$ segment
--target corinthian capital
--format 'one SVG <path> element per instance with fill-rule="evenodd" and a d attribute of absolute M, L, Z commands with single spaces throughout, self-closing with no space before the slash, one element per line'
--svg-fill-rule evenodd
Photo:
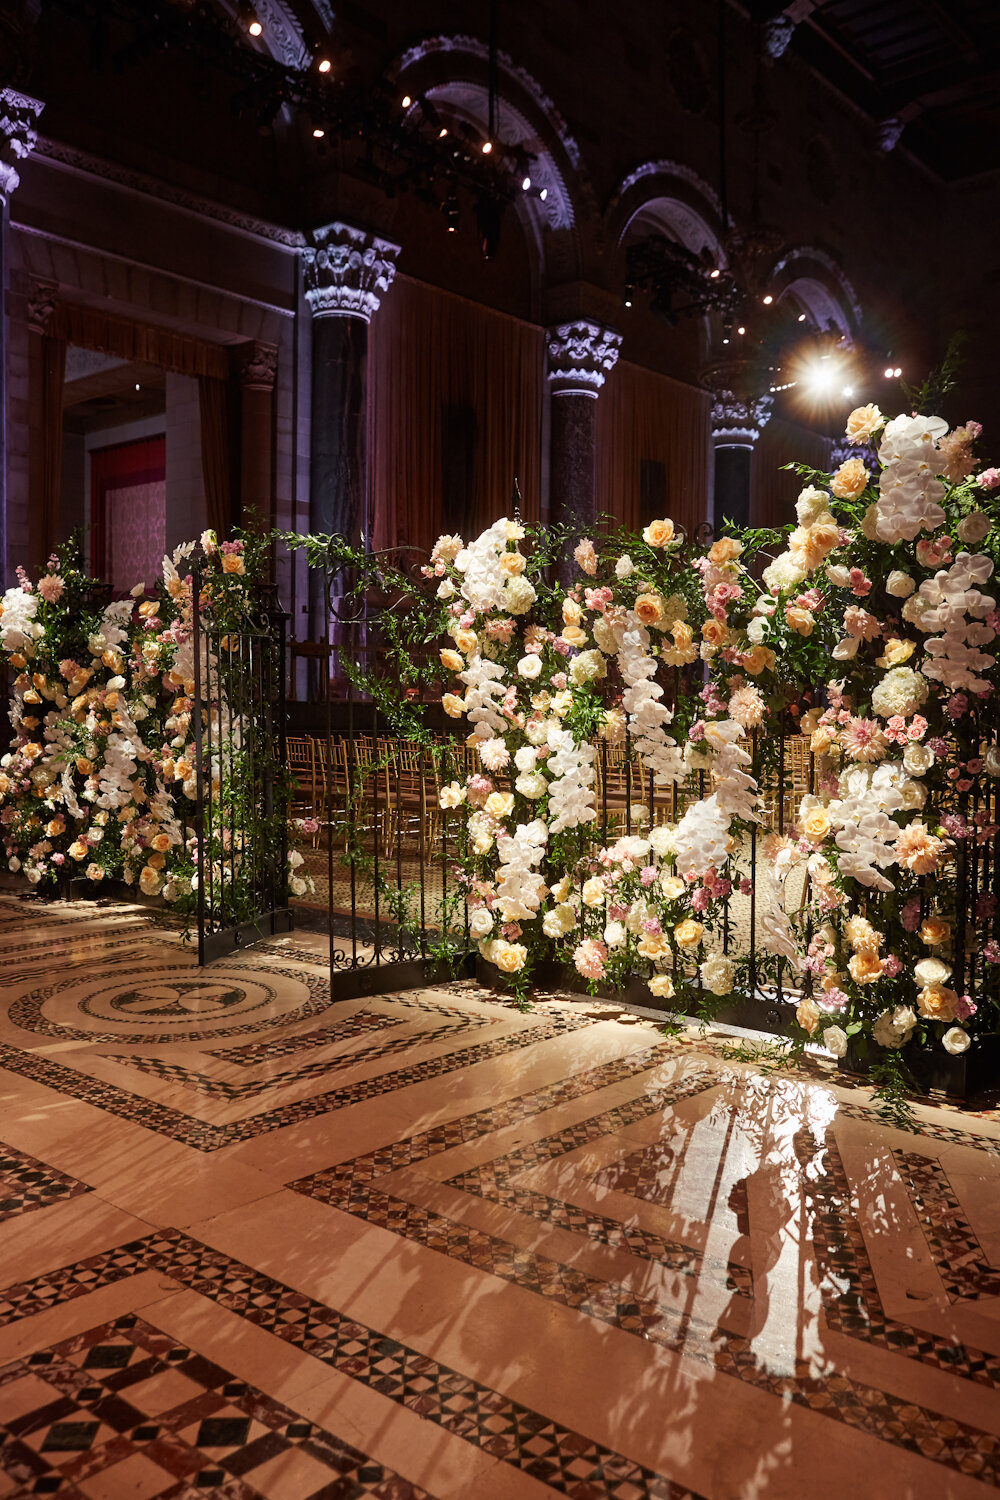
<path fill-rule="evenodd" d="M 547 332 L 548 378 L 553 395 L 580 394 L 597 397 L 606 377 L 617 361 L 623 336 L 610 328 L 585 318 L 551 327 Z"/>
<path fill-rule="evenodd" d="M 305 279 L 305 294 L 314 317 L 356 317 L 368 322 L 380 306 L 381 297 L 393 281 L 400 247 L 369 232 L 344 223 L 334 222 L 314 232 L 311 244 L 301 250 Z"/>
<path fill-rule="evenodd" d="M 711 416 L 712 439 L 715 447 L 736 447 L 753 448 L 770 417 L 774 398 L 769 392 L 757 398 L 745 399 L 725 390 L 717 392 L 713 402 Z"/>
<path fill-rule="evenodd" d="M 37 142 L 37 120 L 44 107 L 43 102 L 12 89 L 0 89 L 0 205 L 6 203 L 20 182 L 20 163 L 29 156 Z"/>

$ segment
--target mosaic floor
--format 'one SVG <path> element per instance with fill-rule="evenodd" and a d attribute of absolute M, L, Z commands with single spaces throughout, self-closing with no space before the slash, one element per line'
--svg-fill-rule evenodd
<path fill-rule="evenodd" d="M 841 1088 L 831 1075 L 763 1075 L 700 1042 L 666 1040 L 651 1023 L 602 1018 L 608 1008 L 545 1000 L 524 1016 L 468 982 L 332 1005 L 320 940 L 293 934 L 199 972 L 182 940 L 141 910 L 1 899 L 0 926 L 0 1497 L 51 1494 L 78 1500 L 220 1496 L 238 1500 L 418 1500 L 802 1500 L 974 1500 L 1000 1488 L 1000 1121 L 918 1105 L 910 1132 L 883 1126 L 858 1088 Z"/>

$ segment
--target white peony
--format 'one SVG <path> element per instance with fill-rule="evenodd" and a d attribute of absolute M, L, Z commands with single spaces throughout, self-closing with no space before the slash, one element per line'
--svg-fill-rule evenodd
<path fill-rule="evenodd" d="M 906 717 L 913 714 L 926 701 L 929 690 L 927 681 L 921 674 L 906 666 L 891 668 L 872 692 L 872 709 L 874 713 L 886 719 L 896 716 Z"/>
<path fill-rule="evenodd" d="M 701 964 L 699 972 L 704 985 L 715 995 L 724 996 L 731 993 L 736 970 L 733 961 L 719 951 L 709 955 Z"/>
<path fill-rule="evenodd" d="M 830 494 L 826 491 L 810 486 L 801 491 L 796 501 L 796 515 L 800 525 L 805 528 L 815 523 L 822 514 L 829 512 L 831 501 Z"/>
<path fill-rule="evenodd" d="M 576 912 L 572 906 L 566 903 L 560 903 L 546 913 L 543 919 L 542 928 L 546 936 L 557 939 L 564 936 L 576 926 L 577 920 Z"/>
<path fill-rule="evenodd" d="M 886 591 L 895 597 L 906 598 L 912 593 L 916 586 L 915 581 L 905 572 L 898 570 L 892 570 L 889 574 L 886 581 Z"/>
<path fill-rule="evenodd" d="M 530 609 L 536 598 L 536 591 L 530 582 L 522 575 L 515 575 L 507 580 L 503 590 L 503 604 L 512 615 L 523 615 Z"/>
<path fill-rule="evenodd" d="M 586 650 L 577 655 L 571 663 L 569 675 L 573 683 L 578 686 L 582 686 L 591 681 L 606 677 L 607 668 L 604 656 L 599 650 Z"/>
<path fill-rule="evenodd" d="M 971 1040 L 968 1034 L 960 1027 L 955 1026 L 948 1029 L 942 1037 L 942 1044 L 951 1055 L 960 1055 L 969 1049 Z"/>
<path fill-rule="evenodd" d="M 515 790 L 521 795 L 531 800 L 537 800 L 547 793 L 549 786 L 547 778 L 540 772 L 536 771 L 522 773 L 515 779 Z"/>
<path fill-rule="evenodd" d="M 873 1026 L 873 1037 L 880 1046 L 887 1048 L 901 1048 L 908 1040 L 917 1022 L 916 1012 L 910 1006 L 896 1006 L 892 1011 L 886 1010 L 878 1016 Z"/>
<path fill-rule="evenodd" d="M 835 1025 L 825 1028 L 822 1034 L 822 1039 L 824 1047 L 837 1058 L 845 1057 L 847 1051 L 848 1043 L 847 1035 L 841 1027 Z"/>
<path fill-rule="evenodd" d="M 604 941 L 609 949 L 620 947 L 627 941 L 627 930 L 620 921 L 612 921 L 607 924 L 604 930 Z"/>
<path fill-rule="evenodd" d="M 516 767 L 519 772 L 533 772 L 537 766 L 537 751 L 531 744 L 520 747 L 515 754 L 514 761 Z"/>

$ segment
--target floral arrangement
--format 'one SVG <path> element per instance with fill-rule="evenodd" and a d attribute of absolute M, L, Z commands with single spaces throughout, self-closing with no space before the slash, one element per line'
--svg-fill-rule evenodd
<path fill-rule="evenodd" d="M 891 1088 L 899 1082 L 899 1050 L 912 1038 L 960 1055 L 976 1036 L 995 1029 L 1000 953 L 996 892 L 988 877 L 996 834 L 994 779 L 1000 772 L 996 732 L 996 641 L 1000 615 L 990 584 L 998 559 L 1000 470 L 980 467 L 972 451 L 981 427 L 972 421 L 951 430 L 938 416 L 902 415 L 887 421 L 875 405 L 851 412 L 846 437 L 859 450 L 829 475 L 799 468 L 807 483 L 796 502 L 797 521 L 755 583 L 741 542 L 725 538 L 699 561 L 710 616 L 711 704 L 747 728 L 784 712 L 809 740 L 813 775 L 791 826 L 763 841 L 762 853 L 782 886 L 797 867 L 805 894 L 793 924 L 807 991 L 796 1009 L 796 1030 L 842 1057 L 854 1037 Z M 773 769 L 776 736 L 763 746 L 754 771 Z M 756 533 L 747 551 L 757 557 L 773 538 Z"/>
<path fill-rule="evenodd" d="M 439 537 L 424 571 L 436 584 L 440 627 L 451 640 L 439 655 L 449 681 L 441 699 L 446 715 L 467 721 L 475 769 L 441 789 L 442 807 L 461 810 L 465 819 L 461 876 L 466 885 L 471 933 L 482 955 L 523 994 L 539 961 L 569 962 L 591 984 L 623 985 L 634 974 L 646 975 L 651 992 L 662 999 L 682 994 L 695 1007 L 732 992 L 742 963 L 722 950 L 725 902 L 736 879 L 746 895 L 751 883 L 732 869 L 740 831 L 758 817 L 745 728 L 708 690 L 688 692 L 681 673 L 702 660 L 715 625 L 685 543 L 669 519 L 654 521 L 639 536 L 620 533 L 598 545 L 586 537 L 574 549 L 580 580 L 567 588 L 548 582 L 551 553 L 544 534 L 503 518 L 468 545 L 456 536 Z M 598 825 L 598 768 L 617 747 L 640 756 L 651 797 L 625 808 L 621 836 L 603 843 Z M 652 825 L 650 818 L 671 788 L 683 788 L 684 814 Z M 761 933 L 765 950 L 794 953 L 781 917 Z"/>
<path fill-rule="evenodd" d="M 191 573 L 184 567 L 198 550 L 202 585 L 200 605 L 214 630 L 243 616 L 261 567 L 264 543 L 253 537 L 220 543 L 207 531 L 198 543 L 184 544 L 163 561 L 162 578 L 152 589 L 139 582 L 126 599 L 108 600 L 101 584 L 83 574 L 71 543 L 50 558 L 45 572 L 34 583 L 18 568 L 18 584 L 0 600 L 0 643 L 13 677 L 10 717 L 14 733 L 9 752 L 0 759 L 0 827 L 8 869 L 41 888 L 73 876 L 97 889 L 113 879 L 186 910 L 193 909 L 199 876 L 193 820 L 197 793 L 195 737 L 203 715 L 212 715 L 211 796 L 221 801 L 225 768 L 238 764 L 243 728 L 228 710 L 221 664 L 206 653 L 201 664 L 203 705 L 196 705 Z M 214 863 L 233 863 L 220 817 L 219 848 L 208 851 Z"/>

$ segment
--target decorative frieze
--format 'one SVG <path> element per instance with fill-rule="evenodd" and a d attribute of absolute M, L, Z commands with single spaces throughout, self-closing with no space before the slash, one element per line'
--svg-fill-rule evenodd
<path fill-rule="evenodd" d="M 368 322 L 379 308 L 382 296 L 393 282 L 400 247 L 365 230 L 340 222 L 334 222 L 314 232 L 310 244 L 301 250 L 305 279 L 305 295 L 314 317 L 356 317 Z"/>
<path fill-rule="evenodd" d="M 20 165 L 31 153 L 37 143 L 37 121 L 44 107 L 43 102 L 10 88 L 0 89 L 0 205 L 6 203 L 18 186 L 20 179 Z"/>
<path fill-rule="evenodd" d="M 736 447 L 753 448 L 770 417 L 774 400 L 773 394 L 766 393 L 758 397 L 746 399 L 736 396 L 732 391 L 719 391 L 713 401 L 711 417 L 712 439 L 714 447 Z"/>
<path fill-rule="evenodd" d="M 547 331 L 548 378 L 552 395 L 581 394 L 596 398 L 608 374 L 617 362 L 623 335 L 608 327 L 586 319 L 556 325 Z"/>

